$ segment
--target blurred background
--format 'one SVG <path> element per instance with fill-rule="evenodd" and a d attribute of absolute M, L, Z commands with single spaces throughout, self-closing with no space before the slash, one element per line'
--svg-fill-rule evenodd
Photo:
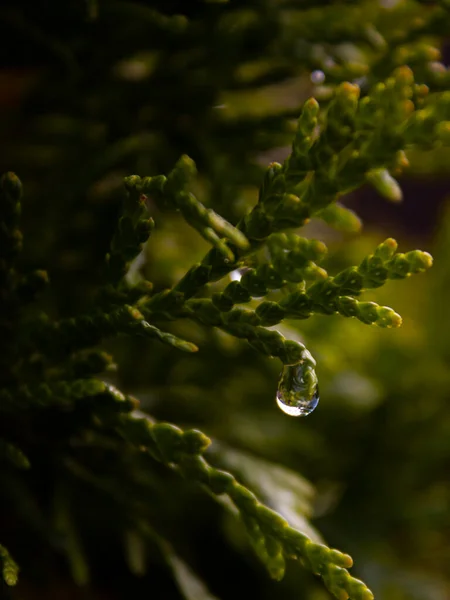
<path fill-rule="evenodd" d="M 4 1 L 0 10 L 0 171 L 14 170 L 23 182 L 24 267 L 48 269 L 52 285 L 40 304 L 56 318 L 71 316 L 89 309 L 120 208 L 123 176 L 167 173 L 183 152 L 195 159 L 199 172 L 196 195 L 234 224 L 256 204 L 258 186 L 267 163 L 286 157 L 302 102 L 313 94 L 325 108 L 335 86 L 345 80 L 359 83 L 363 94 L 400 64 L 410 64 L 418 81 L 437 91 L 449 88 L 449 13 L 441 5 L 410 0 L 345 2 L 246 0 L 239 2 L 170 1 Z M 211 460 L 232 471 L 267 503 L 308 534 L 353 555 L 355 573 L 383 600 L 447 600 L 450 596 L 450 416 L 449 273 L 450 239 L 450 150 L 430 145 L 406 151 L 412 167 L 400 178 L 404 202 L 390 203 L 368 186 L 343 199 L 363 220 L 362 232 L 335 231 L 315 219 L 301 233 L 325 241 L 330 250 L 325 266 L 331 274 L 360 261 L 388 236 L 396 237 L 403 252 L 417 247 L 432 253 L 436 263 L 428 274 L 402 282 L 393 281 L 365 297 L 392 307 L 404 317 L 400 330 L 375 329 L 349 318 L 315 316 L 305 321 L 284 323 L 279 329 L 286 337 L 303 341 L 317 360 L 321 397 L 318 409 L 306 419 L 288 418 L 274 404 L 280 366 L 227 334 L 185 322 L 171 324 L 172 331 L 199 345 L 200 351 L 191 357 L 155 342 L 122 340 L 108 344 L 119 366 L 111 381 L 141 400 L 143 409 L 159 419 L 198 428 L 213 438 Z M 68 478 L 78 527 L 81 562 L 69 561 L 51 535 L 53 519 L 44 462 L 33 501 L 22 507 L 20 488 L 1 483 L 0 537 L 22 567 L 20 584 L 13 590 L 0 589 L 0 597 L 28 600 L 153 598 L 199 600 L 239 598 L 325 600 L 330 597 L 319 581 L 293 562 L 281 584 L 272 582 L 249 548 L 240 524 L 218 503 L 156 465 L 149 467 L 151 483 L 145 490 L 126 486 L 158 534 L 143 538 L 127 526 L 125 508 L 86 483 Z M 205 242 L 177 216 L 153 209 L 156 228 L 136 269 L 140 269 L 159 291 L 174 284 L 208 250 Z M 99 475 L 117 483 L 129 467 L 105 461 Z"/>

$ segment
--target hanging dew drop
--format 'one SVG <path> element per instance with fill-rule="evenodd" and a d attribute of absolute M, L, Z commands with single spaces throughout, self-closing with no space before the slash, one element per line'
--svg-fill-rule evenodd
<path fill-rule="evenodd" d="M 276 400 L 279 407 L 283 412 L 291 416 L 297 417 L 309 415 L 317 406 L 319 402 L 319 391 L 317 378 L 312 364 L 307 360 L 303 360 L 298 363 L 293 365 L 285 365 L 282 371 L 276 396 Z"/>

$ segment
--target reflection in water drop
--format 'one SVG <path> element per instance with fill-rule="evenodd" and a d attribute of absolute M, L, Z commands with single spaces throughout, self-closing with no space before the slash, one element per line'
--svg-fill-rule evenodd
<path fill-rule="evenodd" d="M 282 372 L 276 396 L 276 400 L 279 407 L 286 414 L 297 417 L 309 415 L 317 406 L 319 401 L 319 391 L 317 377 L 314 370 L 311 365 L 304 361 L 294 365 L 285 365 Z"/>

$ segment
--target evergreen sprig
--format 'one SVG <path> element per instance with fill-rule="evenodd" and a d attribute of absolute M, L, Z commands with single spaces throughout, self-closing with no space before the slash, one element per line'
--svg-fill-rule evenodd
<path fill-rule="evenodd" d="M 185 298 L 195 295 L 206 283 L 216 281 L 245 263 L 245 257 L 257 250 L 274 233 L 288 229 L 301 227 L 313 216 L 323 217 L 327 223 L 343 230 L 360 227 L 352 213 L 335 204 L 339 197 L 363 185 L 368 179 L 373 183 L 382 178 L 384 195 L 398 199 L 398 185 L 386 170 L 405 166 L 404 149 L 407 145 L 432 141 L 428 132 L 435 130 L 439 134 L 443 122 L 450 117 L 450 95 L 446 92 L 434 94 L 425 107 L 416 110 L 413 100 L 415 85 L 412 71 L 405 66 L 399 68 L 384 82 L 378 83 L 370 94 L 360 98 L 360 88 L 356 85 L 345 82 L 337 88 L 334 98 L 321 116 L 318 101 L 312 98 L 304 104 L 290 154 L 283 164 L 273 163 L 267 169 L 260 191 L 257 206 L 237 224 L 251 244 L 246 250 L 230 244 L 235 261 L 217 249 L 210 250 L 200 265 L 195 265 L 179 284 Z M 148 310 L 159 305 L 160 298 L 157 294 L 148 303 Z M 159 182 L 161 178 L 155 177 L 150 181 Z"/>
<path fill-rule="evenodd" d="M 369 182 L 394 202 L 400 199 L 399 187 L 390 172 L 406 166 L 404 151 L 408 145 L 428 143 L 430 136 L 441 143 L 448 141 L 450 93 L 434 93 L 427 100 L 418 94 L 411 69 L 402 66 L 363 96 L 357 84 L 345 82 L 338 86 L 331 101 L 322 109 L 313 97 L 304 103 L 289 157 L 281 164 L 274 161 L 266 170 L 255 207 L 234 226 L 203 205 L 189 189 L 196 172 L 194 162 L 184 155 L 168 176 L 126 177 L 124 206 L 107 255 L 104 277 L 90 312 L 62 319 L 27 314 L 27 306 L 48 279 L 42 270 L 23 275 L 15 269 L 22 241 L 19 226 L 21 185 L 14 173 L 3 176 L 1 184 L 2 218 L 0 230 L 3 254 L 0 269 L 2 281 L 2 327 L 5 331 L 4 386 L 0 393 L 0 411 L 13 422 L 19 413 L 32 417 L 46 410 L 89 414 L 73 425 L 72 437 L 63 451 L 70 454 L 87 429 L 118 454 L 128 448 L 145 453 L 217 496 L 227 495 L 239 513 L 255 550 L 274 579 L 282 579 L 287 558 L 298 558 L 311 571 L 320 576 L 331 593 L 338 599 L 370 600 L 374 595 L 347 571 L 353 560 L 347 555 L 314 542 L 261 502 L 230 473 L 211 467 L 203 456 L 211 440 L 203 433 L 156 421 L 135 410 L 138 402 L 99 377 L 113 366 L 111 357 L 95 346 L 111 336 L 128 335 L 155 339 L 183 351 L 196 352 L 195 345 L 157 327 L 155 322 L 187 318 L 208 327 L 217 327 L 246 342 L 265 356 L 278 357 L 284 365 L 302 365 L 314 375 L 315 361 L 302 343 L 287 339 L 270 328 L 285 319 L 306 319 L 315 314 L 339 314 L 382 327 L 399 327 L 402 318 L 390 308 L 358 300 L 363 291 L 380 287 L 389 279 L 401 279 L 428 269 L 432 263 L 430 254 L 417 250 L 398 254 L 396 241 L 389 238 L 358 264 L 331 276 L 324 267 L 327 249 L 323 242 L 300 236 L 297 231 L 314 216 L 344 231 L 360 228 L 356 215 L 336 202 L 341 196 Z M 131 282 L 126 278 L 132 261 L 142 252 L 155 224 L 148 214 L 150 201 L 162 210 L 175 210 L 213 246 L 201 262 L 193 266 L 172 288 L 155 292 L 150 281 Z M 0 437 L 0 459 L 19 469 L 33 468 L 33 456 L 21 451 L 21 430 L 15 429 L 14 443 Z M 15 585 L 18 569 L 5 547 L 0 546 L 3 576 L 8 585 Z M 79 543 L 74 523 L 66 516 L 61 525 L 68 537 L 68 553 L 79 555 Z M 239 281 L 224 281 L 222 291 L 213 291 L 210 297 L 194 297 L 238 268 L 242 272 Z M 74 578 L 81 584 L 88 578 L 84 561 L 72 563 Z M 263 298 L 249 309 L 237 306 Z M 269 293 L 279 294 L 275 299 L 265 299 Z M 76 463 L 67 455 L 65 465 Z"/>
<path fill-rule="evenodd" d="M 321 576 L 326 586 L 335 597 L 340 599 L 349 598 L 356 600 L 371 600 L 373 595 L 363 582 L 351 576 L 347 570 L 353 563 L 351 557 L 339 551 L 314 542 L 305 535 L 289 526 L 288 522 L 277 513 L 259 502 L 255 495 L 240 483 L 228 472 L 212 467 L 202 456 L 211 442 L 204 434 L 196 430 L 184 431 L 173 425 L 165 423 L 155 423 L 145 415 L 136 411 L 122 419 L 119 429 L 126 440 L 140 448 L 145 448 L 156 460 L 161 461 L 180 472 L 186 479 L 196 482 L 217 496 L 226 494 L 236 507 L 245 526 L 253 547 L 273 578 L 279 581 L 284 576 L 286 559 L 299 559 L 314 573 Z"/>
<path fill-rule="evenodd" d="M 189 190 L 189 186 L 196 173 L 195 163 L 187 156 L 182 156 L 166 179 L 165 176 L 148 177 L 141 180 L 137 175 L 126 179 L 126 185 L 130 191 L 139 192 L 144 195 L 148 195 L 162 208 L 179 210 L 187 222 L 197 230 L 205 239 L 216 247 L 224 255 L 224 260 L 233 261 L 234 256 L 229 247 L 224 242 L 222 238 L 226 238 L 241 250 L 247 249 L 249 245 L 244 235 L 211 209 L 206 209 Z"/>

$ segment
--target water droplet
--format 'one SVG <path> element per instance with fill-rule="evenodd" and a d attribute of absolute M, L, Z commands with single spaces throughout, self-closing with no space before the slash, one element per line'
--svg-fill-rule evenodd
<path fill-rule="evenodd" d="M 322 84 L 325 80 L 325 75 L 323 71 L 321 70 L 315 70 L 311 73 L 310 78 L 313 84 Z"/>
<path fill-rule="evenodd" d="M 317 379 L 313 366 L 307 361 L 302 361 L 294 365 L 285 365 L 282 371 L 276 396 L 276 400 L 279 407 L 286 414 L 297 417 L 309 415 L 317 406 L 319 402 L 319 391 Z"/>

